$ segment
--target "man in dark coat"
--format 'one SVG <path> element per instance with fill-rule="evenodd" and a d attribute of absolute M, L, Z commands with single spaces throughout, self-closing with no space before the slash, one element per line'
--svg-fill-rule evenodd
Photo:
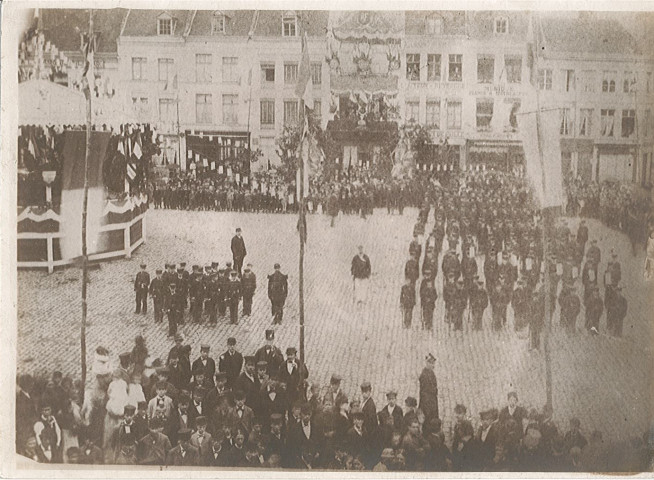
<path fill-rule="evenodd" d="M 586 298 L 585 305 L 585 326 L 588 331 L 595 334 L 599 334 L 599 321 L 604 309 L 603 301 L 600 295 L 599 287 L 593 287 Z"/>
<path fill-rule="evenodd" d="M 419 277 L 419 264 L 416 258 L 412 255 L 407 261 L 405 265 L 405 278 L 410 281 L 414 287 L 416 282 Z"/>
<path fill-rule="evenodd" d="M 265 332 L 266 343 L 255 352 L 255 365 L 263 361 L 267 362 L 268 373 L 270 371 L 271 376 L 276 375 L 279 369 L 279 366 L 284 360 L 281 350 L 276 346 L 274 345 L 275 333 L 273 329 L 267 329 Z"/>
<path fill-rule="evenodd" d="M 283 310 L 288 291 L 288 276 L 281 273 L 280 266 L 277 262 L 274 266 L 274 273 L 268 276 L 268 296 L 271 302 L 272 312 L 274 319 L 273 324 L 281 324 L 283 317 Z"/>
<path fill-rule="evenodd" d="M 216 370 L 215 360 L 209 356 L 210 345 L 202 343 L 200 349 L 200 357 L 193 362 L 191 370 L 194 375 L 198 372 L 203 372 L 205 381 L 208 387 L 212 387 L 214 385 L 213 381 Z"/>
<path fill-rule="evenodd" d="M 236 228 L 236 232 L 235 236 L 231 239 L 231 249 L 233 256 L 234 268 L 240 276 L 244 259 L 247 253 L 244 241 L 242 237 L 242 233 L 241 228 Z"/>
<path fill-rule="evenodd" d="M 169 451 L 166 458 L 166 465 L 173 466 L 200 466 L 200 461 L 198 449 L 190 445 L 191 430 L 187 428 L 178 430 L 178 445 Z"/>
<path fill-rule="evenodd" d="M 230 318 L 230 324 L 238 324 L 238 313 L 241 295 L 242 294 L 241 287 L 241 282 L 237 275 L 237 271 L 233 270 L 230 273 L 227 292 L 227 300 L 229 308 Z"/>
<path fill-rule="evenodd" d="M 403 428 L 403 423 L 404 413 L 401 407 L 396 404 L 397 394 L 395 391 L 388 391 L 386 397 L 388 402 L 386 406 L 379 411 L 378 416 L 380 428 L 387 426 L 390 426 L 394 430 L 401 431 Z"/>
<path fill-rule="evenodd" d="M 257 413 L 258 409 L 256 403 L 258 393 L 261 386 L 258 379 L 255 369 L 256 362 L 254 356 L 246 356 L 244 359 L 244 363 L 245 367 L 243 372 L 239 376 L 236 382 L 236 390 L 239 390 L 245 393 L 246 397 L 246 404 Z"/>
<path fill-rule="evenodd" d="M 351 264 L 351 274 L 353 278 L 354 298 L 357 303 L 362 303 L 365 297 L 366 281 L 371 277 L 371 265 L 369 257 L 363 252 L 363 246 L 359 245 L 358 250 L 359 250 L 358 254 L 353 257 Z"/>
<path fill-rule="evenodd" d="M 480 412 L 481 424 L 478 431 L 477 438 L 480 442 L 481 456 L 481 466 L 485 469 L 491 467 L 496 453 L 496 447 L 500 439 L 500 427 L 498 421 L 499 412 L 495 409 Z"/>
<path fill-rule="evenodd" d="M 235 349 L 236 344 L 236 340 L 233 336 L 227 339 L 228 350 L 219 356 L 219 360 L 218 371 L 226 373 L 227 383 L 227 387 L 233 391 L 237 379 L 241 372 L 243 361 L 243 355 Z"/>
<path fill-rule="evenodd" d="M 436 358 L 430 353 L 426 356 L 426 365 L 419 378 L 420 388 L 420 394 L 419 398 L 420 402 L 419 407 L 425 415 L 425 419 L 435 418 L 439 418 L 438 397 L 438 390 L 436 377 L 434 371 Z"/>
<path fill-rule="evenodd" d="M 482 281 L 477 280 L 473 285 L 470 295 L 470 307 L 472 319 L 472 330 L 481 330 L 483 317 L 484 312 L 488 305 L 488 297 Z"/>
<path fill-rule="evenodd" d="M 136 294 L 136 308 L 135 313 L 139 314 L 142 309 L 143 314 L 147 314 L 147 302 L 148 290 L 150 286 L 150 276 L 146 269 L 145 263 L 140 265 L 141 270 L 137 273 L 134 285 L 134 290 Z"/>
<path fill-rule="evenodd" d="M 243 316 L 251 316 L 252 302 L 253 298 L 256 288 L 256 276 L 252 270 L 252 264 L 247 264 L 244 271 L 243 275 L 241 279 L 241 285 L 243 301 Z"/>
<path fill-rule="evenodd" d="M 202 323 L 202 313 L 205 296 L 210 295 L 211 291 L 205 291 L 205 284 L 202 280 L 202 275 L 198 273 L 199 266 L 193 266 L 194 274 L 189 277 L 189 287 L 190 309 L 191 318 L 194 323 Z M 214 305 L 211 306 L 215 309 Z"/>
<path fill-rule="evenodd" d="M 305 365 L 296 357 L 297 351 L 295 347 L 289 347 L 286 351 L 287 358 L 286 362 L 282 363 L 279 367 L 276 378 L 286 386 L 286 395 L 290 406 L 299 401 L 306 402 L 306 380 L 308 377 L 308 371 Z"/>
<path fill-rule="evenodd" d="M 303 404 L 301 408 L 301 421 L 291 426 L 287 441 L 287 445 L 290 458 L 289 466 L 298 466 L 301 460 L 300 456 L 304 450 L 314 451 L 318 450 L 323 440 L 323 433 L 312 419 L 311 407 L 307 404 Z"/>
<path fill-rule="evenodd" d="M 561 326 L 565 328 L 567 334 L 574 334 L 576 330 L 576 320 L 578 315 L 579 315 L 581 303 L 578 296 L 576 294 L 573 284 L 564 285 L 564 287 L 559 297 L 560 311 L 560 320 Z"/>
<path fill-rule="evenodd" d="M 513 428 L 517 430 L 514 433 L 518 434 L 518 437 L 522 437 L 523 433 L 522 427 L 523 423 L 523 419 L 527 416 L 527 411 L 523 407 L 518 405 L 518 396 L 516 392 L 513 391 L 508 393 L 507 397 L 508 405 L 501 410 L 499 416 L 499 421 L 505 430 L 508 428 Z M 514 424 L 508 422 L 513 419 Z M 508 425 L 513 425 L 513 427 L 509 427 Z"/>
<path fill-rule="evenodd" d="M 606 307 L 607 327 L 610 334 L 616 336 L 622 336 L 623 322 L 627 312 L 627 301 L 622 294 L 622 287 L 619 285 L 614 288 L 612 293 L 609 298 L 605 298 Z"/>
<path fill-rule="evenodd" d="M 432 330 L 435 305 L 438 295 L 435 286 L 433 277 L 429 276 L 425 276 L 422 281 L 420 287 L 420 294 L 422 314 L 422 325 L 424 329 Z"/>
<path fill-rule="evenodd" d="M 164 426 L 164 420 L 158 417 L 150 418 L 149 427 L 150 432 L 139 441 L 137 452 L 137 457 L 140 464 L 145 465 L 158 465 L 163 466 L 166 462 L 166 456 L 172 447 L 167 436 L 163 434 Z"/>

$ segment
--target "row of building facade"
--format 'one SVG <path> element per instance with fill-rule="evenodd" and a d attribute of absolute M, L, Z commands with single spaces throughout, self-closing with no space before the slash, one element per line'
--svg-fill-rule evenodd
<path fill-rule="evenodd" d="M 613 179 L 636 182 L 646 187 L 652 184 L 652 147 L 654 140 L 654 55 L 615 20 L 594 18 L 591 14 L 561 16 L 512 11 L 281 11 L 133 10 L 117 9 L 99 12 L 96 68 L 98 86 L 112 85 L 111 94 L 140 122 L 155 124 L 162 140 L 162 161 L 178 164 L 182 169 L 204 167 L 217 169 L 249 147 L 263 151 L 263 158 L 251 167 L 255 169 L 279 162 L 275 142 L 285 124 L 298 121 L 299 101 L 295 94 L 303 33 L 307 31 L 315 114 L 342 147 L 341 165 L 368 165 L 377 160 L 385 133 L 413 120 L 427 127 L 435 145 L 448 143 L 448 158 L 436 154 L 423 169 L 486 167 L 512 168 L 524 161 L 516 117 L 537 98 L 542 107 L 559 109 L 563 172 L 591 180 Z M 65 63 L 62 83 L 78 85 L 83 64 L 76 25 L 83 32 L 89 16 L 70 10 L 42 10 L 43 32 Z"/>

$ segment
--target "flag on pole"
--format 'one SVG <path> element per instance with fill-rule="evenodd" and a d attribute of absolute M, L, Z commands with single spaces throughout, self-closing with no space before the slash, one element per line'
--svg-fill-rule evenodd
<path fill-rule="evenodd" d="M 130 180 L 134 180 L 136 176 L 136 166 L 131 163 L 127 163 L 127 174 Z"/>
<path fill-rule="evenodd" d="M 304 100 L 304 106 L 312 111 L 314 107 L 313 98 L 310 60 L 308 50 L 308 41 L 306 31 L 305 31 L 302 37 L 302 48 L 301 59 L 298 72 L 298 80 L 296 86 L 295 93 L 300 99 Z"/>
<path fill-rule="evenodd" d="M 82 48 L 85 61 L 84 69 L 82 75 L 86 80 L 84 87 L 85 94 L 89 95 L 95 84 L 94 65 L 94 52 L 96 47 L 95 42 L 95 36 L 84 34 L 82 37 Z"/>
<path fill-rule="evenodd" d="M 136 139 L 134 143 L 133 150 L 133 155 L 137 157 L 136 158 L 140 160 L 142 156 L 142 150 L 140 144 L 140 134 Z"/>
<path fill-rule="evenodd" d="M 536 198 L 541 208 L 560 206 L 563 202 L 563 195 L 559 122 L 559 109 L 549 109 L 544 111 L 537 110 L 517 115 L 520 135 L 525 155 L 526 174 L 534 190 Z"/>

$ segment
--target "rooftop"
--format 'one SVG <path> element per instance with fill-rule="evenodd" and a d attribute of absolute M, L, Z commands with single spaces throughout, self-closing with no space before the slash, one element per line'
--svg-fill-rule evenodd
<path fill-rule="evenodd" d="M 79 51 L 81 47 L 80 33 L 87 32 L 89 27 L 89 17 L 88 10 L 80 9 L 42 9 L 41 14 L 45 37 L 61 51 Z M 121 25 L 128 11 L 127 9 L 117 8 L 118 9 L 94 10 L 94 32 L 98 32 L 97 52 L 104 53 L 115 53 L 117 49 L 117 40 L 120 34 Z"/>

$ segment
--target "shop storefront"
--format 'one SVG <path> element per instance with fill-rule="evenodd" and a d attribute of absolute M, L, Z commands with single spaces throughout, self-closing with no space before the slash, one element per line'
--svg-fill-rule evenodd
<path fill-rule="evenodd" d="M 592 177 L 593 159 L 593 152 L 594 142 L 590 139 L 569 139 L 563 138 L 560 143 L 561 149 L 562 173 L 564 177 L 569 176 L 572 178 L 580 177 L 585 181 L 591 181 Z"/>
<path fill-rule="evenodd" d="M 522 175 L 524 171 L 524 153 L 520 142 L 516 141 L 490 140 L 468 140 L 467 145 L 466 168 L 473 170 L 499 170 L 507 172 L 513 172 L 517 175 Z"/>
<path fill-rule="evenodd" d="M 619 145 L 612 144 L 608 145 L 597 145 L 598 154 L 597 175 L 597 179 L 601 182 L 607 180 L 613 181 L 630 182 L 636 181 L 635 174 L 636 170 L 635 166 L 637 161 L 636 154 L 636 147 L 632 145 Z"/>

